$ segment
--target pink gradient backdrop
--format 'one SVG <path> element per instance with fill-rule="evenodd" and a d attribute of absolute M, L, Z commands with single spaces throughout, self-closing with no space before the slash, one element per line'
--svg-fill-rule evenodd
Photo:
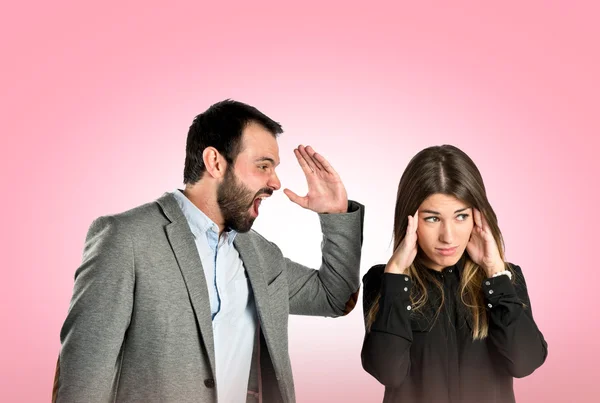
<path fill-rule="evenodd" d="M 59 343 L 59 331 L 66 314 L 87 228 L 96 216 L 122 211 L 153 199 L 181 184 L 186 131 L 194 116 L 214 102 L 228 97 L 254 104 L 283 124 L 286 132 L 280 139 L 282 183 L 301 193 L 306 185 L 291 151 L 298 143 L 311 144 L 329 159 L 345 180 L 350 197 L 367 205 L 362 272 L 389 257 L 395 192 L 401 173 L 412 155 L 426 146 L 451 142 L 469 153 L 480 167 L 507 243 L 509 260 L 521 264 L 528 280 L 535 317 L 550 346 L 546 364 L 530 377 L 515 382 L 518 402 L 592 402 L 598 397 L 592 387 L 600 358 L 597 340 L 599 280 L 597 263 L 598 155 L 599 36 L 598 7 L 593 2 L 541 1 L 482 5 L 478 2 L 428 5 L 369 2 L 289 5 L 248 2 L 244 4 L 138 2 L 25 2 L 5 4 L 0 19 L 2 146 L 1 170 L 3 222 L 2 238 L 1 351 L 0 387 L 4 402 L 48 402 Z M 349 317 L 338 319 L 292 317 L 290 323 L 291 354 L 299 402 L 380 402 L 384 388 L 362 370 L 359 356 L 363 334 L 361 303 Z M 256 228 L 280 246 L 288 256 L 308 265 L 319 265 L 319 239 L 316 215 L 298 209 L 280 193 L 263 206 Z"/>

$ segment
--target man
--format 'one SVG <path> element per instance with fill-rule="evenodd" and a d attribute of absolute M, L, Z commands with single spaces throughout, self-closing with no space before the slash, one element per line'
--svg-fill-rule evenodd
<path fill-rule="evenodd" d="M 308 181 L 308 193 L 303 198 L 289 190 L 283 190 L 290 200 L 319 214 L 324 237 L 322 246 L 323 262 L 320 270 L 313 270 L 284 258 L 278 247 L 250 229 L 262 202 L 281 186 L 275 170 L 280 160 L 276 136 L 282 132 L 281 126 L 253 107 L 227 99 L 214 105 L 195 119 L 188 133 L 184 174 L 185 189 L 165 194 L 156 201 L 117 215 L 98 218 L 91 226 L 87 236 L 82 264 L 76 272 L 74 290 L 69 312 L 61 332 L 62 345 L 55 381 L 55 399 L 59 402 L 241 402 L 245 401 L 294 402 L 295 396 L 288 347 L 288 314 L 339 316 L 348 313 L 354 306 L 359 286 L 359 268 L 364 208 L 357 203 L 349 201 L 339 176 L 327 161 L 310 147 L 299 146 L 294 152 Z M 281 228 L 293 234 L 293 230 L 282 221 Z"/>

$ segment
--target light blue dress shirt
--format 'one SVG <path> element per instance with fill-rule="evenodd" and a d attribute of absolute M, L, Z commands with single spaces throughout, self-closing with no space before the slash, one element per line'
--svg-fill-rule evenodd
<path fill-rule="evenodd" d="M 242 261 L 233 243 L 237 234 L 235 230 L 224 231 L 219 238 L 219 227 L 190 201 L 179 189 L 173 193 L 188 223 L 195 240 L 205 277 L 209 295 L 212 318 L 215 350 L 217 395 L 219 403 L 245 402 L 257 324 L 256 310 L 249 281 Z"/>

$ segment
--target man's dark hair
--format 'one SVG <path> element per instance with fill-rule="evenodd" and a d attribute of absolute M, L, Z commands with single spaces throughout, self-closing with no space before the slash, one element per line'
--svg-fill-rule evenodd
<path fill-rule="evenodd" d="M 283 132 L 281 125 L 264 114 L 254 107 L 234 100 L 227 99 L 211 106 L 204 112 L 195 117 L 187 135 L 185 164 L 184 171 L 184 184 L 193 184 L 201 179 L 206 169 L 202 157 L 204 149 L 212 146 L 225 158 L 229 167 L 233 164 L 237 156 L 241 151 L 241 142 L 243 129 L 250 123 L 256 123 L 262 126 L 276 137 Z"/>

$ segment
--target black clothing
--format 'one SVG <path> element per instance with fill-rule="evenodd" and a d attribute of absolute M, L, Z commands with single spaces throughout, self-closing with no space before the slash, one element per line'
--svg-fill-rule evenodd
<path fill-rule="evenodd" d="M 363 278 L 364 287 L 363 304 L 365 317 L 377 295 L 381 292 L 379 309 L 370 331 L 366 334 L 361 354 L 363 368 L 385 386 L 384 402 L 435 402 L 472 403 L 515 402 L 512 379 L 529 375 L 545 361 L 547 354 L 547 344 L 534 322 L 524 277 L 519 266 L 511 265 L 516 276 L 514 283 L 505 275 L 485 279 L 482 288 L 489 317 L 489 330 L 487 339 L 473 341 L 470 315 L 459 297 L 459 284 L 462 267 L 462 262 L 441 271 L 427 270 L 443 284 L 445 301 L 438 317 L 433 321 L 440 298 L 435 286 L 428 287 L 429 297 L 434 307 L 425 307 L 416 313 L 412 310 L 410 296 L 412 281 L 407 275 L 384 273 L 385 265 L 373 266 Z"/>

